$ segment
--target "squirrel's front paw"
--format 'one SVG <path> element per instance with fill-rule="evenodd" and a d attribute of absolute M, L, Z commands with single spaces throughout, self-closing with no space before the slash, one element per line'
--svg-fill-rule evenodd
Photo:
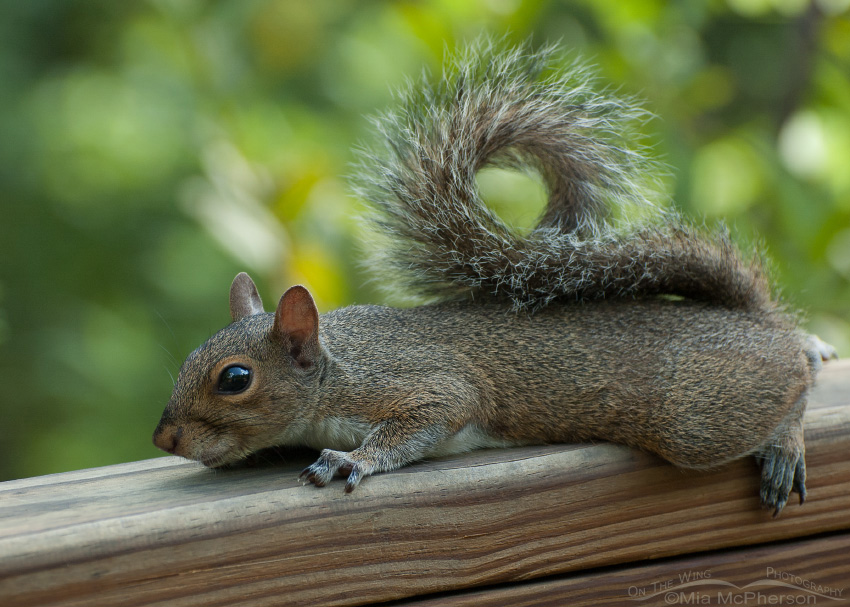
<path fill-rule="evenodd" d="M 299 481 L 312 483 L 319 487 L 325 486 L 338 473 L 348 476 L 344 492 L 349 493 L 357 486 L 364 476 L 371 474 L 373 466 L 353 453 L 343 452 L 326 449 L 321 452 L 319 459 L 313 464 L 305 469 L 299 476 Z"/>

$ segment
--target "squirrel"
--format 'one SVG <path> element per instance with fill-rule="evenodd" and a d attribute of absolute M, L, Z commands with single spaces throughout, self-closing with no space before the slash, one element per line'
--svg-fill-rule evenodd
<path fill-rule="evenodd" d="M 711 468 L 750 454 L 761 464 L 760 501 L 776 517 L 794 491 L 804 502 L 806 474 L 802 421 L 808 393 L 824 360 L 836 355 L 833 348 L 799 329 L 799 321 L 774 295 L 760 256 L 742 254 L 725 231 L 700 229 L 649 202 L 653 164 L 639 146 L 628 144 L 631 125 L 646 115 L 635 101 L 594 89 L 594 75 L 582 63 L 558 69 L 553 46 L 538 50 L 482 41 L 453 56 L 442 78 L 433 83 L 427 75 L 401 93 L 399 108 L 375 119 L 383 143 L 364 150 L 356 192 L 372 204 L 369 223 L 382 242 L 382 272 L 430 302 L 409 309 L 357 304 L 320 315 L 309 291 L 299 284 L 286 290 L 273 313 L 266 313 L 253 280 L 245 273 L 237 274 L 228 294 L 232 322 L 189 355 L 152 439 L 160 449 L 215 467 L 231 464 L 262 448 L 305 445 L 321 451 L 317 461 L 302 472 L 300 480 L 321 487 L 342 474 L 349 493 L 368 475 L 397 469 L 417 460 L 480 448 L 605 440 L 646 450 L 684 468 Z M 502 222 L 481 200 L 474 176 L 487 165 L 537 171 L 548 189 L 548 202 L 536 227 L 523 234 Z"/>

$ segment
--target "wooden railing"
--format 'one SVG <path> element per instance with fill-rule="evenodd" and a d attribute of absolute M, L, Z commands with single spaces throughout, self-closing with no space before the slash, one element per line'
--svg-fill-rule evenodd
<path fill-rule="evenodd" d="M 648 454 L 613 445 L 553 446 L 482 451 L 424 463 L 366 479 L 351 495 L 344 494 L 340 480 L 323 489 L 301 485 L 295 478 L 311 456 L 292 452 L 256 465 L 218 472 L 172 457 L 0 483 L 0 606 L 65 606 L 357 605 L 399 600 L 408 605 L 523 605 L 672 604 L 680 592 L 703 593 L 729 592 L 816 596 L 816 604 L 850 604 L 850 363 L 830 362 L 823 371 L 805 417 L 809 499 L 801 508 L 792 500 L 777 520 L 758 508 L 758 471 L 751 458 L 708 472 L 682 471 Z M 701 579 L 701 584 L 685 586 L 682 578 Z"/>

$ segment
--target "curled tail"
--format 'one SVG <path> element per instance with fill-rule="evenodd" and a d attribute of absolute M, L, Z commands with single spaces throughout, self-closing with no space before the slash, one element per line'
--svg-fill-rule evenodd
<path fill-rule="evenodd" d="M 559 72 L 552 64 L 553 47 L 534 52 L 525 46 L 506 51 L 485 40 L 472 46 L 452 62 L 440 83 L 418 82 L 402 93 L 400 107 L 374 121 L 384 145 L 365 151 L 356 183 L 358 193 L 373 204 L 375 233 L 383 238 L 382 260 L 396 280 L 418 294 L 438 298 L 470 297 L 510 301 L 516 310 L 534 310 L 554 300 L 578 300 L 663 294 L 678 295 L 743 309 L 772 308 L 770 288 L 758 260 L 745 261 L 724 233 L 708 236 L 664 213 L 664 221 L 626 230 L 615 229 L 608 220 L 610 209 L 651 205 L 648 196 L 657 167 L 627 141 L 631 125 L 647 116 L 633 101 L 594 91 L 588 70 L 580 65 Z M 503 223 L 481 200 L 474 176 L 486 165 L 533 170 L 540 174 L 548 190 L 548 202 L 536 228 L 523 236 Z"/>

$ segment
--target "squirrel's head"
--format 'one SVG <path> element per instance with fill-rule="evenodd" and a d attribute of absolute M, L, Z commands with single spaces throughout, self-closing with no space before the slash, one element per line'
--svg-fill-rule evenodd
<path fill-rule="evenodd" d="M 303 286 L 293 286 L 282 296 L 274 314 L 265 314 L 256 286 L 246 273 L 240 273 L 233 281 L 230 291 L 230 309 L 233 322 L 191 353 L 182 366 L 170 400 L 153 435 L 154 445 L 168 452 L 198 461 L 211 467 L 232 463 L 259 449 L 286 443 L 287 436 L 295 433 L 305 422 L 317 392 L 316 388 L 327 360 L 319 338 L 318 312 L 312 296 Z"/>

